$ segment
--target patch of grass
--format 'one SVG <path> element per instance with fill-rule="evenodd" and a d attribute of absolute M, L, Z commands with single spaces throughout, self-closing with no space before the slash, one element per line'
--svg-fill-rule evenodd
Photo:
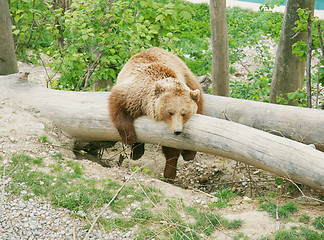
<path fill-rule="evenodd" d="M 258 239 L 256 240 L 271 240 L 271 238 L 269 237 L 262 237 Z"/>
<path fill-rule="evenodd" d="M 222 219 L 221 222 L 223 227 L 227 228 L 228 229 L 239 229 L 242 225 L 243 221 L 242 223 L 242 220 L 234 220 L 230 221 L 226 219 Z"/>
<path fill-rule="evenodd" d="M 150 223 L 148 221 L 153 219 L 154 217 L 150 210 L 146 209 L 148 208 L 144 208 L 142 209 L 136 209 L 133 215 L 132 214 L 132 219 L 133 219 L 142 224 L 146 224 Z"/>
<path fill-rule="evenodd" d="M 60 173 L 63 169 L 63 165 L 59 163 L 57 164 L 53 164 L 49 166 L 52 168 L 52 172 Z"/>
<path fill-rule="evenodd" d="M 41 164 L 43 163 L 43 158 L 39 157 L 37 157 L 33 159 L 33 163 L 36 164 L 40 165 Z"/>
<path fill-rule="evenodd" d="M 275 203 L 268 201 L 270 202 L 265 203 L 260 205 L 260 209 L 269 213 L 269 215 L 273 217 L 274 218 L 276 218 L 278 212 L 278 216 L 280 220 L 281 219 L 288 220 L 290 215 L 291 215 L 297 212 L 298 211 L 297 206 L 296 204 L 289 202 L 282 205 L 277 206 Z"/>
<path fill-rule="evenodd" d="M 143 169 L 140 171 L 147 174 L 150 175 L 152 174 L 151 170 L 150 170 L 147 168 Z M 132 167 L 132 171 L 136 171 L 141 167 L 137 166 L 133 166 L 135 167 Z"/>
<path fill-rule="evenodd" d="M 81 167 L 79 162 L 73 161 L 67 161 L 67 166 L 71 167 L 73 169 L 69 172 L 71 173 L 70 177 L 73 178 L 79 178 L 83 175 Z"/>
<path fill-rule="evenodd" d="M 211 204 L 211 206 L 221 208 L 223 208 L 231 205 L 230 203 L 230 199 L 233 198 L 237 197 L 237 195 L 229 189 L 222 189 L 216 192 L 215 197 L 219 198 L 218 199 L 218 201 Z"/>
<path fill-rule="evenodd" d="M 317 217 L 312 223 L 312 224 L 316 229 L 320 230 L 324 230 L 324 215 Z"/>
<path fill-rule="evenodd" d="M 140 230 L 139 230 L 137 234 L 136 240 L 143 240 L 152 239 L 156 234 L 157 233 L 153 230 L 148 228 L 144 228 Z"/>
<path fill-rule="evenodd" d="M 39 137 L 40 142 L 43 143 L 48 143 L 49 141 L 48 142 L 48 137 L 45 135 L 43 135 Z"/>
<path fill-rule="evenodd" d="M 247 240 L 250 238 L 247 236 L 243 234 L 245 233 L 239 232 L 241 233 L 237 233 L 233 238 L 233 240 Z"/>
<path fill-rule="evenodd" d="M 298 222 L 303 222 L 301 223 L 308 224 L 309 223 L 311 218 L 309 217 L 311 216 L 303 215 L 298 219 Z"/>
<path fill-rule="evenodd" d="M 324 237 L 324 233 L 321 234 L 313 230 L 301 227 L 299 231 L 298 228 L 292 228 L 289 230 L 282 230 L 278 231 L 275 235 L 275 240 L 322 240 Z"/>
<path fill-rule="evenodd" d="M 40 164 L 43 160 L 40 158 L 35 158 L 25 155 L 14 155 L 11 159 L 12 162 L 6 171 L 11 172 L 12 181 L 7 186 L 6 190 L 19 195 L 23 190 L 29 194 L 24 193 L 25 200 L 31 194 L 38 196 L 42 196 L 51 201 L 52 204 L 59 207 L 63 207 L 73 211 L 82 210 L 86 212 L 93 207 L 99 207 L 109 202 L 113 195 L 117 184 L 108 181 L 107 186 L 102 189 L 97 188 L 94 180 L 85 179 L 81 170 L 81 166 L 78 162 L 68 161 L 67 163 L 68 169 L 61 164 L 56 164 L 53 169 L 60 172 L 57 176 L 39 171 L 33 170 L 32 164 Z M 71 181 L 78 178 L 78 182 L 73 182 Z M 69 172 L 72 168 L 73 172 Z"/>
<path fill-rule="evenodd" d="M 132 207 L 132 203 L 136 203 L 137 207 L 132 211 L 127 210 L 128 214 L 126 217 L 114 216 L 107 218 L 101 216 L 98 222 L 102 226 L 108 231 L 115 229 L 125 231 L 136 226 L 138 230 L 138 239 L 146 239 L 157 234 L 163 238 L 170 239 L 201 239 L 201 235 L 210 236 L 216 229 L 216 227 L 221 225 L 229 229 L 238 229 L 243 223 L 239 220 L 229 221 L 214 213 L 201 211 L 199 209 L 191 207 L 186 207 L 181 200 L 166 199 L 161 191 L 153 187 L 141 185 L 131 186 L 125 186 L 117 197 L 110 205 L 111 212 L 122 213 L 124 209 Z M 86 213 L 95 208 L 101 207 L 108 203 L 114 196 L 121 185 L 109 179 L 105 179 L 98 181 L 83 177 L 82 168 L 79 162 L 71 161 L 66 161 L 50 166 L 53 172 L 47 173 L 35 170 L 35 166 L 42 164 L 43 158 L 35 158 L 25 155 L 14 155 L 7 169 L 12 180 L 7 186 L 6 190 L 18 195 L 22 195 L 26 200 L 34 196 L 40 196 L 50 201 L 52 205 L 68 209 L 76 213 L 80 210 Z M 227 191 L 221 191 L 219 196 L 227 199 L 234 195 Z"/>
<path fill-rule="evenodd" d="M 62 160 L 62 154 L 60 153 L 56 153 L 52 155 L 52 157 L 58 160 Z"/>
<path fill-rule="evenodd" d="M 192 216 L 195 220 L 195 224 L 188 225 L 197 232 L 202 232 L 208 236 L 213 232 L 215 231 L 217 226 L 221 225 L 226 228 L 229 229 L 237 229 L 241 227 L 242 225 L 242 221 L 240 220 L 236 220 L 230 221 L 221 217 L 220 215 L 211 213 L 201 212 L 196 209 L 197 208 L 190 207 L 186 207 L 188 208 L 185 208 L 187 214 Z"/>
<path fill-rule="evenodd" d="M 72 211 L 76 212 L 82 210 L 87 213 L 89 209 L 95 207 L 101 207 L 104 203 L 108 203 L 112 199 L 113 195 L 110 193 L 101 191 L 101 190 L 84 185 L 84 183 L 76 183 L 70 187 L 66 184 L 61 184 L 65 186 L 63 187 L 58 186 L 55 192 L 51 193 L 51 201 L 53 205 L 66 208 Z"/>

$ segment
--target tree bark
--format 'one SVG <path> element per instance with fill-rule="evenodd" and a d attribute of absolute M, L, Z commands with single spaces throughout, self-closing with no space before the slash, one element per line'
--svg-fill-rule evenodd
<path fill-rule="evenodd" d="M 229 96 L 229 51 L 228 32 L 227 28 L 226 7 L 226 1 L 222 0 L 210 0 L 210 16 L 211 34 L 212 56 L 212 90 L 214 95 L 225 96 Z"/>
<path fill-rule="evenodd" d="M 271 87 L 270 98 L 270 103 L 277 103 L 277 96 L 282 97 L 288 100 L 286 94 L 290 93 L 302 88 L 304 79 L 306 63 L 305 61 L 300 61 L 300 58 L 296 56 L 292 53 L 292 45 L 298 41 L 307 41 L 307 34 L 302 32 L 296 33 L 292 30 L 295 26 L 295 22 L 299 19 L 297 9 L 301 8 L 303 9 L 307 8 L 311 11 L 313 16 L 314 10 L 315 0 L 287 0 L 285 12 L 282 27 L 278 46 L 276 54 L 276 58 L 273 75 Z M 289 100 L 289 105 L 297 105 L 297 103 Z"/>
<path fill-rule="evenodd" d="M 312 108 L 312 98 L 311 91 L 312 93 L 311 84 L 311 68 L 312 48 L 312 28 L 313 24 L 312 17 L 312 13 L 309 13 L 308 20 L 307 30 L 308 41 L 307 46 L 307 50 L 306 57 L 307 55 L 306 66 L 306 82 L 307 100 L 307 107 Z"/>
<path fill-rule="evenodd" d="M 306 145 L 233 122 L 195 114 L 185 125 L 183 134 L 179 136 L 172 134 L 167 124 L 156 122 L 147 117 L 142 117 L 134 121 L 138 142 L 147 142 L 175 148 L 192 150 L 214 154 L 249 164 L 289 179 L 324 191 L 324 153 Z M 59 91 L 36 87 L 25 81 L 17 81 L 18 74 L 1 78 L 0 92 L 9 98 L 13 98 L 40 110 L 42 114 L 52 119 L 57 126 L 77 141 L 99 142 L 120 140 L 117 130 L 113 126 L 108 117 L 107 99 L 110 93 L 96 93 Z"/>
<path fill-rule="evenodd" d="M 17 63 L 14 47 L 14 43 L 13 43 L 11 23 L 10 16 L 9 8 L 8 4 L 8 0 L 0 0 L 0 75 L 6 75 L 18 72 L 18 68 Z"/>
<path fill-rule="evenodd" d="M 217 96 L 205 95 L 205 105 L 204 114 L 210 116 L 225 119 L 258 129 L 280 136 L 288 138 L 307 144 L 314 144 L 318 150 L 324 151 L 324 111 L 317 109 L 302 108 L 300 107 L 274 104 L 247 100 L 237 99 Z"/>

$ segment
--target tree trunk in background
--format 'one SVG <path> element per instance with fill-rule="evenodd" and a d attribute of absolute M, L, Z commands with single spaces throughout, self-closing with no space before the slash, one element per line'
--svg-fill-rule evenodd
<path fill-rule="evenodd" d="M 226 7 L 226 0 L 210 0 L 210 13 L 211 33 L 212 55 L 212 87 L 214 95 L 225 96 L 229 96 L 229 53 L 228 32 L 227 28 Z"/>
<path fill-rule="evenodd" d="M 301 32 L 297 34 L 292 30 L 295 26 L 295 22 L 299 19 L 297 9 L 301 8 L 303 9 L 307 8 L 313 12 L 314 12 L 315 0 L 288 0 L 286 6 L 278 47 L 276 54 L 276 58 L 273 77 L 271 86 L 270 101 L 272 103 L 277 103 L 276 97 L 279 96 L 286 98 L 287 99 L 286 93 L 295 92 L 297 89 L 302 88 L 303 84 L 306 64 L 306 61 L 300 61 L 300 58 L 295 56 L 292 52 L 292 45 L 298 41 L 307 41 L 307 33 Z M 298 103 L 293 103 L 292 101 L 288 101 L 290 105 L 295 105 Z"/>
<path fill-rule="evenodd" d="M 19 72 L 18 71 L 18 69 L 14 46 L 12 35 L 12 31 L 11 24 L 8 0 L 0 0 L 0 75 L 6 75 Z"/>

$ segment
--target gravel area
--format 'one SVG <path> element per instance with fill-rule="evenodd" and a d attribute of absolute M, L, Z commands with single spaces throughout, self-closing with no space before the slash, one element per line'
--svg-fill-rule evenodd
<path fill-rule="evenodd" d="M 66 209 L 54 209 L 49 203 L 30 199 L 26 201 L 19 197 L 14 197 L 6 192 L 2 197 L 2 202 L 0 210 L 0 240 L 22 240 L 26 239 L 31 240 L 33 239 L 38 240 L 65 239 L 69 240 L 78 239 L 84 239 L 87 233 L 84 227 L 87 223 L 79 218 L 77 217 L 73 217 L 74 213 Z M 133 231 L 123 232 L 116 230 L 106 233 L 95 229 L 91 231 L 89 239 L 118 239 L 129 240 L 134 239 Z M 2 180 L 1 185 L 4 184 Z"/>

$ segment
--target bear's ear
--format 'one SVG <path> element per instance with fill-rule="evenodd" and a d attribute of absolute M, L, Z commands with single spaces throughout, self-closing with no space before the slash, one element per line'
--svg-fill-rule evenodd
<path fill-rule="evenodd" d="M 190 93 L 191 98 L 196 102 L 199 101 L 200 95 L 200 90 L 198 89 L 194 90 L 191 90 Z"/>
<path fill-rule="evenodd" d="M 165 85 L 164 87 L 161 83 L 157 82 L 155 84 L 155 94 L 158 96 L 160 96 L 162 93 L 166 91 Z"/>

